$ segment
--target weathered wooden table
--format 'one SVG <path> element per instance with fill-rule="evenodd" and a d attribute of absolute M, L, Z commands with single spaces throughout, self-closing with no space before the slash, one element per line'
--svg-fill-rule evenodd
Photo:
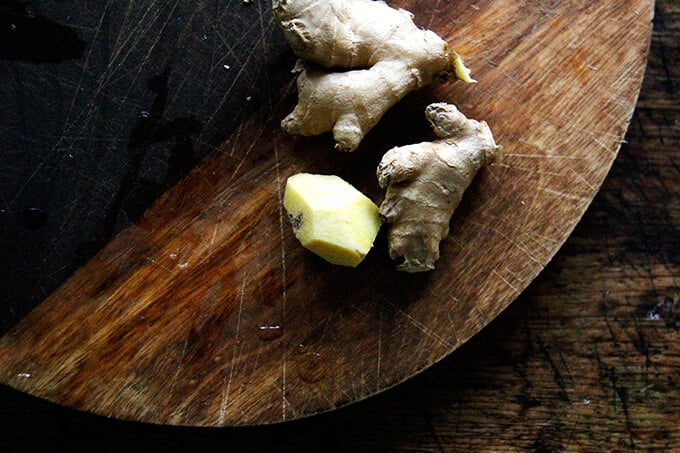
<path fill-rule="evenodd" d="M 205 429 L 152 426 L 103 418 L 53 405 L 0 386 L 0 449 L 4 451 L 126 451 L 144 446 L 168 449 L 258 451 L 680 451 L 680 337 L 677 306 L 680 302 L 680 64 L 680 8 L 674 0 L 658 0 L 652 45 L 645 80 L 625 143 L 602 189 L 573 234 L 543 273 L 510 308 L 467 344 L 440 363 L 406 383 L 363 402 L 313 418 L 267 427 L 228 429 Z"/>

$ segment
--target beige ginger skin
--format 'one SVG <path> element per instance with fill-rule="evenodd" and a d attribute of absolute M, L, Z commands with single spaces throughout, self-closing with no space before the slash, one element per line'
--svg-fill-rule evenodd
<path fill-rule="evenodd" d="M 403 258 L 397 269 L 412 273 L 432 270 L 439 257 L 439 243 L 448 235 L 450 219 L 478 170 L 500 158 L 501 148 L 497 146 L 486 122 L 466 118 L 454 105 L 442 103 L 428 105 L 425 114 L 439 140 L 393 148 L 384 155 L 377 170 L 378 181 L 381 188 L 387 188 L 385 198 L 380 207 L 380 214 L 390 226 L 388 234 L 389 254 L 392 259 Z"/>
<path fill-rule="evenodd" d="M 412 14 L 405 10 L 392 8 L 382 1 L 362 0 L 273 0 L 274 17 L 295 52 L 303 61 L 298 67 L 300 73 L 297 80 L 298 105 L 282 122 L 282 128 L 290 134 L 308 136 L 332 132 L 338 150 L 354 151 L 365 136 L 377 123 L 386 111 L 410 92 L 432 83 L 436 79 L 473 81 L 458 55 L 434 32 L 418 28 L 414 23 Z"/>

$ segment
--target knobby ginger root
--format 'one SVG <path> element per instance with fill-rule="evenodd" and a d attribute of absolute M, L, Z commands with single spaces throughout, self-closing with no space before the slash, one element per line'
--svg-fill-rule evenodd
<path fill-rule="evenodd" d="M 297 107 L 282 122 L 283 129 L 294 135 L 312 136 L 332 131 L 338 150 L 352 151 L 357 148 L 363 138 L 388 109 L 410 92 L 431 83 L 436 79 L 473 81 L 459 56 L 434 32 L 418 28 L 414 23 L 412 14 L 406 10 L 392 8 L 382 1 L 362 0 L 273 0 L 273 12 L 293 50 L 304 62 L 299 66 Z"/>
<path fill-rule="evenodd" d="M 440 140 L 393 148 L 384 155 L 377 170 L 378 181 L 381 188 L 387 188 L 385 198 L 380 207 L 380 214 L 390 226 L 388 234 L 389 254 L 392 259 L 404 258 L 398 269 L 407 272 L 418 272 L 432 270 L 439 257 L 439 242 L 448 235 L 450 218 L 460 202 L 464 192 L 470 184 L 478 170 L 500 158 L 501 148 L 496 145 L 490 129 L 486 123 L 466 118 L 454 105 L 442 103 L 430 104 L 426 109 L 426 116 Z"/>
<path fill-rule="evenodd" d="M 297 238 L 303 246 L 333 264 L 355 267 L 362 261 L 373 245 L 381 224 L 377 205 L 350 184 L 337 176 L 301 173 L 292 176 L 287 180 L 283 203 Z"/>

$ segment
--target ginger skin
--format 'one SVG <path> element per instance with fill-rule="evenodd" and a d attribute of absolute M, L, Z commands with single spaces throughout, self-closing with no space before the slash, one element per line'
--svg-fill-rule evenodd
<path fill-rule="evenodd" d="M 397 266 L 398 270 L 412 273 L 432 270 L 439 257 L 439 242 L 448 235 L 450 218 L 462 199 L 463 193 L 471 183 L 478 170 L 500 158 L 501 148 L 496 145 L 490 129 L 486 123 L 467 118 L 453 105 L 444 103 L 430 104 L 426 109 L 426 116 L 440 140 L 393 148 L 384 155 L 377 170 L 378 181 L 381 188 L 387 188 L 385 198 L 380 207 L 380 214 L 390 226 L 388 234 L 389 254 L 392 259 L 403 258 L 403 262 Z"/>
<path fill-rule="evenodd" d="M 338 150 L 353 151 L 388 109 L 410 92 L 432 83 L 436 79 L 473 81 L 459 56 L 434 32 L 418 28 L 414 23 L 410 12 L 392 8 L 382 1 L 361 0 L 273 0 L 274 19 L 278 22 L 296 54 L 303 60 L 297 82 L 299 97 L 297 106 L 282 122 L 282 128 L 290 134 L 308 136 L 332 131 Z"/>

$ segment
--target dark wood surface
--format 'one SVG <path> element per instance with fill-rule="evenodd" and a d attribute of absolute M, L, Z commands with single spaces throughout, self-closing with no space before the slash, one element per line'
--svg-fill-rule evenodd
<path fill-rule="evenodd" d="M 171 425 L 216 426 L 266 424 L 314 415 L 353 403 L 400 383 L 441 360 L 481 330 L 515 299 L 543 268 L 571 232 L 607 174 L 629 122 L 642 78 L 651 30 L 652 1 L 613 0 L 589 5 L 568 1 L 533 8 L 514 0 L 476 2 L 448 2 L 433 6 L 418 2 L 392 2 L 393 7 L 407 6 L 422 24 L 438 32 L 468 60 L 478 84 L 440 84 L 412 95 L 377 126 L 361 148 L 352 154 L 333 152 L 326 137 L 298 140 L 285 135 L 278 124 L 295 100 L 292 75 L 284 85 L 245 97 L 259 100 L 259 110 L 237 127 L 214 155 L 208 157 L 95 256 L 0 339 L 0 383 L 72 408 L 117 418 Z M 422 119 L 425 104 L 441 100 L 455 102 L 467 115 L 488 121 L 504 151 L 503 161 L 481 171 L 453 221 L 434 273 L 401 275 L 387 257 L 384 236 L 358 270 L 330 266 L 298 246 L 280 206 L 285 178 L 300 171 L 338 174 L 380 201 L 374 170 L 381 155 L 396 143 L 412 143 L 431 137 Z M 131 27 L 131 40 L 121 40 L 121 11 L 128 15 L 156 10 L 150 5 L 101 12 L 103 24 L 91 39 L 79 83 L 85 84 L 101 66 L 87 63 L 93 49 L 102 47 L 105 78 L 119 69 L 110 61 L 123 52 L 147 64 L 164 63 L 163 56 L 145 57 L 149 49 L 136 38 L 163 35 L 155 26 L 144 33 L 146 18 Z M 280 41 L 266 2 L 221 6 L 232 24 L 253 15 L 262 22 L 257 39 Z M 235 60 L 243 73 L 268 74 L 268 61 L 289 61 L 287 46 L 278 54 L 266 47 L 270 54 L 261 61 Z M 71 133 L 62 132 L 54 148 L 60 155 L 79 125 L 72 119 L 85 114 L 74 107 L 64 120 Z M 159 76 L 148 86 L 159 93 L 150 110 L 138 120 L 158 120 L 157 102 L 162 93 Z M 167 35 L 190 47 L 195 31 L 181 29 Z M 99 96 L 112 82 L 105 80 L 92 93 L 87 105 L 100 108 Z M 67 169 L 90 177 L 81 155 Z M 174 23 L 182 16 L 171 8 L 154 17 Z M 174 120 L 155 125 L 156 134 L 181 128 Z M 145 148 L 134 127 L 127 148 Z M 98 112 L 95 116 L 118 124 L 119 118 Z M 204 80 L 190 72 L 194 86 L 202 88 Z M 85 137 L 106 133 L 97 124 Z M 177 94 L 171 81 L 165 89 L 170 99 Z M 205 24 L 206 13 L 197 15 L 193 25 Z M 114 37 L 113 44 L 97 40 L 106 33 Z M 12 73 L 20 75 L 26 68 L 14 64 Z M 129 101 L 117 100 L 117 106 L 129 109 Z M 258 52 L 252 48 L 244 49 L 246 58 Z M 196 58 L 198 65 L 211 65 L 207 60 Z M 72 103 L 88 95 L 77 92 Z M 55 167 L 66 173 L 62 159 Z"/>
<path fill-rule="evenodd" d="M 676 304 L 680 301 L 679 225 L 680 219 L 678 151 L 680 142 L 678 105 L 679 9 L 672 1 L 657 1 L 654 37 L 646 77 L 635 114 L 621 152 L 597 197 L 572 235 L 548 267 L 510 308 L 467 344 L 440 363 L 402 385 L 366 401 L 332 413 L 272 427 L 216 430 L 159 427 L 113 420 L 77 412 L 40 401 L 3 387 L 0 394 L 0 440 L 15 450 L 120 450 L 150 445 L 174 450 L 186 448 L 249 450 L 406 451 L 674 451 L 680 449 L 679 339 Z"/>

